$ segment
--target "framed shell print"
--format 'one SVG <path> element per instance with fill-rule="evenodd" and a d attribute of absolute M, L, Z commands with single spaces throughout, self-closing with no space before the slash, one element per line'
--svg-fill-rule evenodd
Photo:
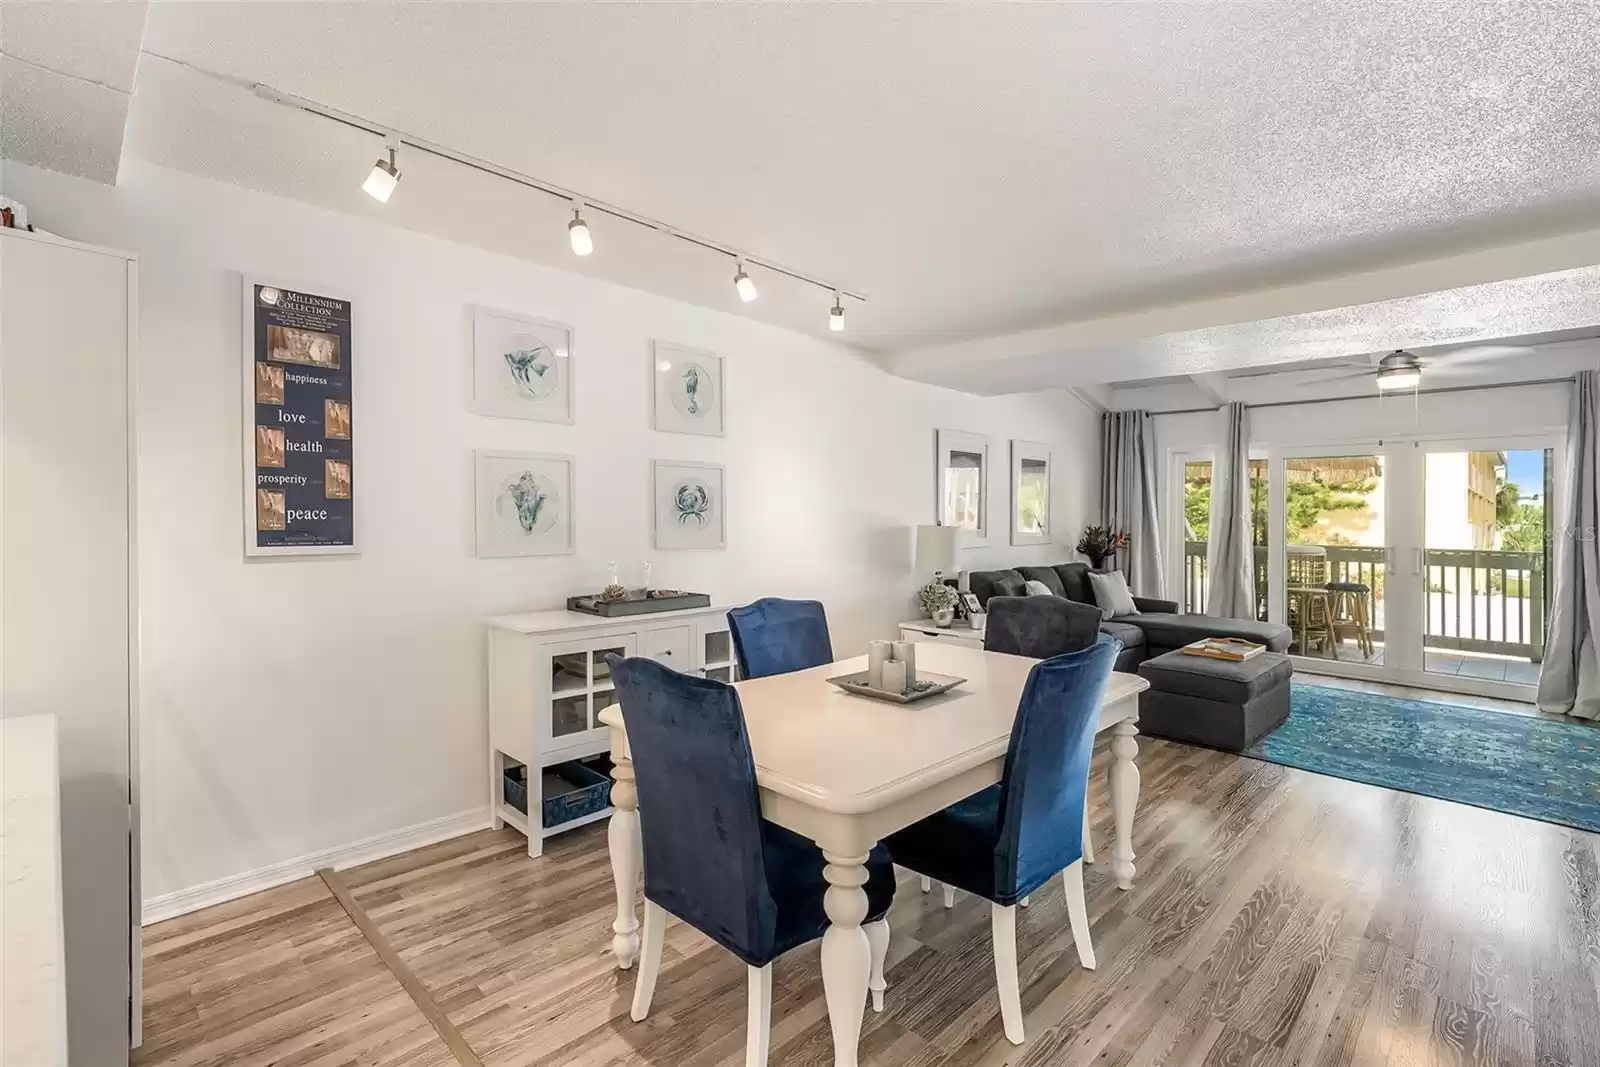
<path fill-rule="evenodd" d="M 1011 496 L 1010 541 L 1013 546 L 1051 543 L 1049 528 L 1051 477 L 1051 457 L 1049 445 L 1014 439 L 1010 442 L 1011 458 Z"/>
<path fill-rule="evenodd" d="M 652 480 L 654 547 L 658 550 L 694 549 L 721 549 L 726 547 L 726 520 L 725 471 L 722 465 L 663 460 L 652 460 Z"/>
<path fill-rule="evenodd" d="M 656 340 L 652 345 L 651 359 L 652 387 L 652 425 L 658 431 L 717 436 L 724 436 L 724 360 L 712 353 Z"/>
<path fill-rule="evenodd" d="M 571 456 L 517 451 L 480 450 L 475 453 L 475 526 L 476 556 L 485 558 L 572 554 L 574 550 L 574 462 Z"/>
<path fill-rule="evenodd" d="M 967 532 L 961 540 L 962 547 L 975 547 L 988 542 L 988 472 L 989 440 L 986 436 L 940 428 L 936 433 L 936 519 L 940 525 L 952 526 Z"/>
<path fill-rule="evenodd" d="M 472 409 L 482 415 L 562 423 L 573 423 L 573 329 L 565 324 L 474 306 L 473 329 Z"/>

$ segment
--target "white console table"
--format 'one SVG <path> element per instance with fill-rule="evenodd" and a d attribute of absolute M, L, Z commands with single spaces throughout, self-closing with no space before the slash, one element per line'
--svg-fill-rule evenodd
<path fill-rule="evenodd" d="M 734 682 L 736 671 L 726 608 L 710 607 L 612 618 L 561 610 L 488 617 L 489 688 L 489 803 L 496 829 L 508 823 L 528 837 L 528 855 L 540 856 L 544 838 L 609 816 L 610 808 L 548 828 L 542 824 L 541 770 L 556 764 L 609 752 L 609 729 L 597 717 L 616 700 L 605 657 L 608 653 L 652 658 L 678 670 Z M 526 816 L 504 801 L 503 776 L 514 763 L 527 768 L 528 811 Z"/>
<path fill-rule="evenodd" d="M 936 642 L 940 644 L 983 649 L 985 632 L 982 627 L 974 629 L 961 620 L 943 629 L 935 625 L 930 618 L 898 623 L 902 641 L 925 642 Z"/>

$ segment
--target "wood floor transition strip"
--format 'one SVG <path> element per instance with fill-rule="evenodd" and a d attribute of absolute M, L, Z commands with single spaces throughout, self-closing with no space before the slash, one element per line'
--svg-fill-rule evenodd
<path fill-rule="evenodd" d="M 318 875 L 414 1003 L 435 1029 L 461 1067 L 484 1067 L 480 1060 L 413 972 L 405 963 L 354 898 L 344 880 L 331 867 L 317 870 Z"/>

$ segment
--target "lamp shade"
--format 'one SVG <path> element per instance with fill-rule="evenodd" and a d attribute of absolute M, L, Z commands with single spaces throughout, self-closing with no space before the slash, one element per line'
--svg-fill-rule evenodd
<path fill-rule="evenodd" d="M 960 529 L 954 526 L 920 525 L 916 529 L 916 568 L 923 572 L 956 572 L 959 568 Z"/>

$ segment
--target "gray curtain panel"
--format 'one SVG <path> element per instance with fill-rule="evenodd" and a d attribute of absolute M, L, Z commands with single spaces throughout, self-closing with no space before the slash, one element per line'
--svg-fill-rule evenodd
<path fill-rule="evenodd" d="M 1244 403 L 1233 402 L 1220 409 L 1224 433 L 1213 463 L 1207 559 L 1208 588 L 1206 614 L 1219 617 L 1254 620 L 1256 616 L 1249 486 L 1248 417 Z"/>
<path fill-rule="evenodd" d="M 1591 370 L 1577 373 L 1568 426 L 1563 520 L 1556 537 L 1556 564 L 1551 616 L 1536 700 L 1541 710 L 1600 720 L 1600 539 L 1600 412 L 1600 372 Z"/>
<path fill-rule="evenodd" d="M 1113 530 L 1126 530 L 1130 536 L 1130 548 L 1116 559 L 1136 596 L 1164 598 L 1164 572 L 1157 503 L 1157 472 L 1152 421 L 1144 410 L 1107 412 L 1103 418 L 1101 511 L 1104 523 Z"/>

